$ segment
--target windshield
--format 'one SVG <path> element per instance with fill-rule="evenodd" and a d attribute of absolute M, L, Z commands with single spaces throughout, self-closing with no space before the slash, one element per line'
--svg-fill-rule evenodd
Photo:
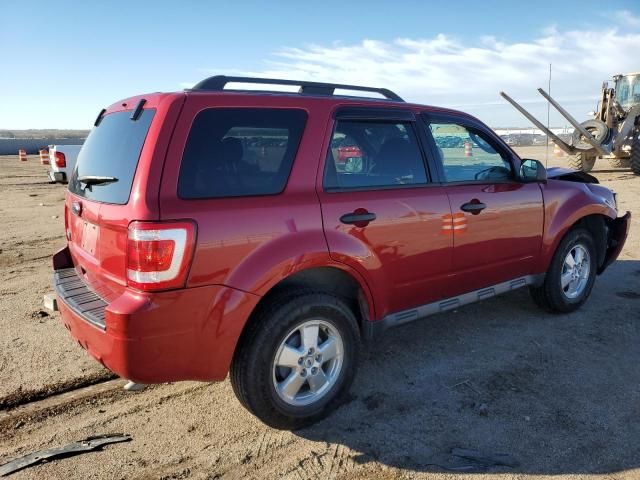
<path fill-rule="evenodd" d="M 616 82 L 616 99 L 624 109 L 640 103 L 640 74 L 635 75 L 621 76 Z"/>
<path fill-rule="evenodd" d="M 79 154 L 77 164 L 69 181 L 69 190 L 78 195 L 93 201 L 116 204 L 127 204 L 139 158 L 151 122 L 156 109 L 145 109 L 136 121 L 130 120 L 131 112 L 127 111 L 118 112 L 106 115 L 99 124 L 90 133 Z"/>

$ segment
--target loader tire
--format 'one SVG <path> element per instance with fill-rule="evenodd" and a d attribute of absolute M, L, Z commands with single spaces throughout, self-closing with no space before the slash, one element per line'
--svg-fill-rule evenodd
<path fill-rule="evenodd" d="M 576 170 L 587 172 L 591 171 L 595 163 L 596 157 L 592 155 L 589 155 L 585 152 L 579 152 L 569 157 L 569 163 L 570 167 Z"/>
<path fill-rule="evenodd" d="M 629 168 L 631 165 L 631 160 L 628 158 L 610 158 L 609 161 L 611 167 L 616 168 Z"/>
<path fill-rule="evenodd" d="M 610 134 L 610 130 L 604 122 L 594 119 L 584 121 L 581 125 L 594 137 L 596 142 L 600 145 L 606 142 Z M 573 131 L 572 142 L 573 146 L 582 149 L 589 149 L 594 147 L 590 143 L 583 139 L 582 135 L 577 129 Z"/>
<path fill-rule="evenodd" d="M 630 160 L 631 168 L 632 172 L 636 175 L 640 175 L 640 131 L 637 130 L 634 135 L 633 138 L 631 150 L 631 155 Z"/>

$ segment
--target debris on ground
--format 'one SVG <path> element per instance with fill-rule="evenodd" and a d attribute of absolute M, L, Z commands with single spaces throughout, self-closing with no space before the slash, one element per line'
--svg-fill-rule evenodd
<path fill-rule="evenodd" d="M 23 469 L 37 464 L 44 461 L 72 456 L 101 449 L 105 445 L 115 443 L 127 442 L 131 440 L 131 436 L 124 434 L 106 434 L 108 435 L 92 436 L 80 441 L 74 442 L 64 446 L 41 450 L 11 461 L 1 466 L 0 467 L 0 476 L 6 476 Z"/>
<path fill-rule="evenodd" d="M 32 312 L 31 317 L 31 318 L 36 319 L 41 319 L 46 318 L 50 316 L 49 313 L 43 310 L 39 310 Z"/>
<path fill-rule="evenodd" d="M 486 467 L 497 466 L 504 466 L 513 468 L 519 466 L 519 462 L 507 454 L 501 453 L 486 453 L 475 450 L 463 448 L 454 448 L 450 451 L 452 455 L 457 457 L 462 458 L 476 462 Z"/>
<path fill-rule="evenodd" d="M 124 390 L 131 392 L 136 392 L 144 390 L 146 386 L 146 384 L 137 383 L 132 381 L 127 381 L 129 382 L 123 386 Z"/>
<path fill-rule="evenodd" d="M 44 295 L 43 302 L 45 310 L 46 309 L 54 312 L 58 310 L 56 294 L 54 293 L 49 293 Z"/>

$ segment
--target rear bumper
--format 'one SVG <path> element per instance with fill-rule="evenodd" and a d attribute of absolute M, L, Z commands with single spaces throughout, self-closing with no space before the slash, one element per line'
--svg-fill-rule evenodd
<path fill-rule="evenodd" d="M 602 265 L 598 270 L 598 274 L 602 273 L 607 267 L 617 259 L 624 246 L 630 226 L 631 218 L 631 213 L 627 212 L 624 216 L 615 219 L 611 222 L 608 242 L 608 246 L 604 261 Z"/>
<path fill-rule="evenodd" d="M 58 267 L 54 274 L 57 283 L 62 276 L 70 288 L 56 287 L 62 321 L 78 344 L 103 365 L 121 377 L 142 383 L 157 383 L 186 380 L 219 381 L 226 377 L 239 336 L 246 321 L 260 297 L 223 286 L 211 286 L 154 293 L 143 293 L 127 289 L 116 299 L 108 303 L 86 285 L 72 267 L 60 268 L 60 259 L 67 255 L 64 248 L 53 260 Z"/>
<path fill-rule="evenodd" d="M 47 172 L 49 178 L 51 182 L 64 183 L 67 181 L 65 172 L 55 172 L 51 170 Z"/>

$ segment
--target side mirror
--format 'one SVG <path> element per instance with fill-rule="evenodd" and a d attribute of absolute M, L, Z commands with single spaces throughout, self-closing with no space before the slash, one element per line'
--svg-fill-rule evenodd
<path fill-rule="evenodd" d="M 543 182 L 543 183 L 547 181 L 547 174 L 546 170 L 544 166 L 540 161 L 533 159 L 523 159 L 521 164 L 520 171 L 520 180 L 526 183 L 539 182 Z"/>

